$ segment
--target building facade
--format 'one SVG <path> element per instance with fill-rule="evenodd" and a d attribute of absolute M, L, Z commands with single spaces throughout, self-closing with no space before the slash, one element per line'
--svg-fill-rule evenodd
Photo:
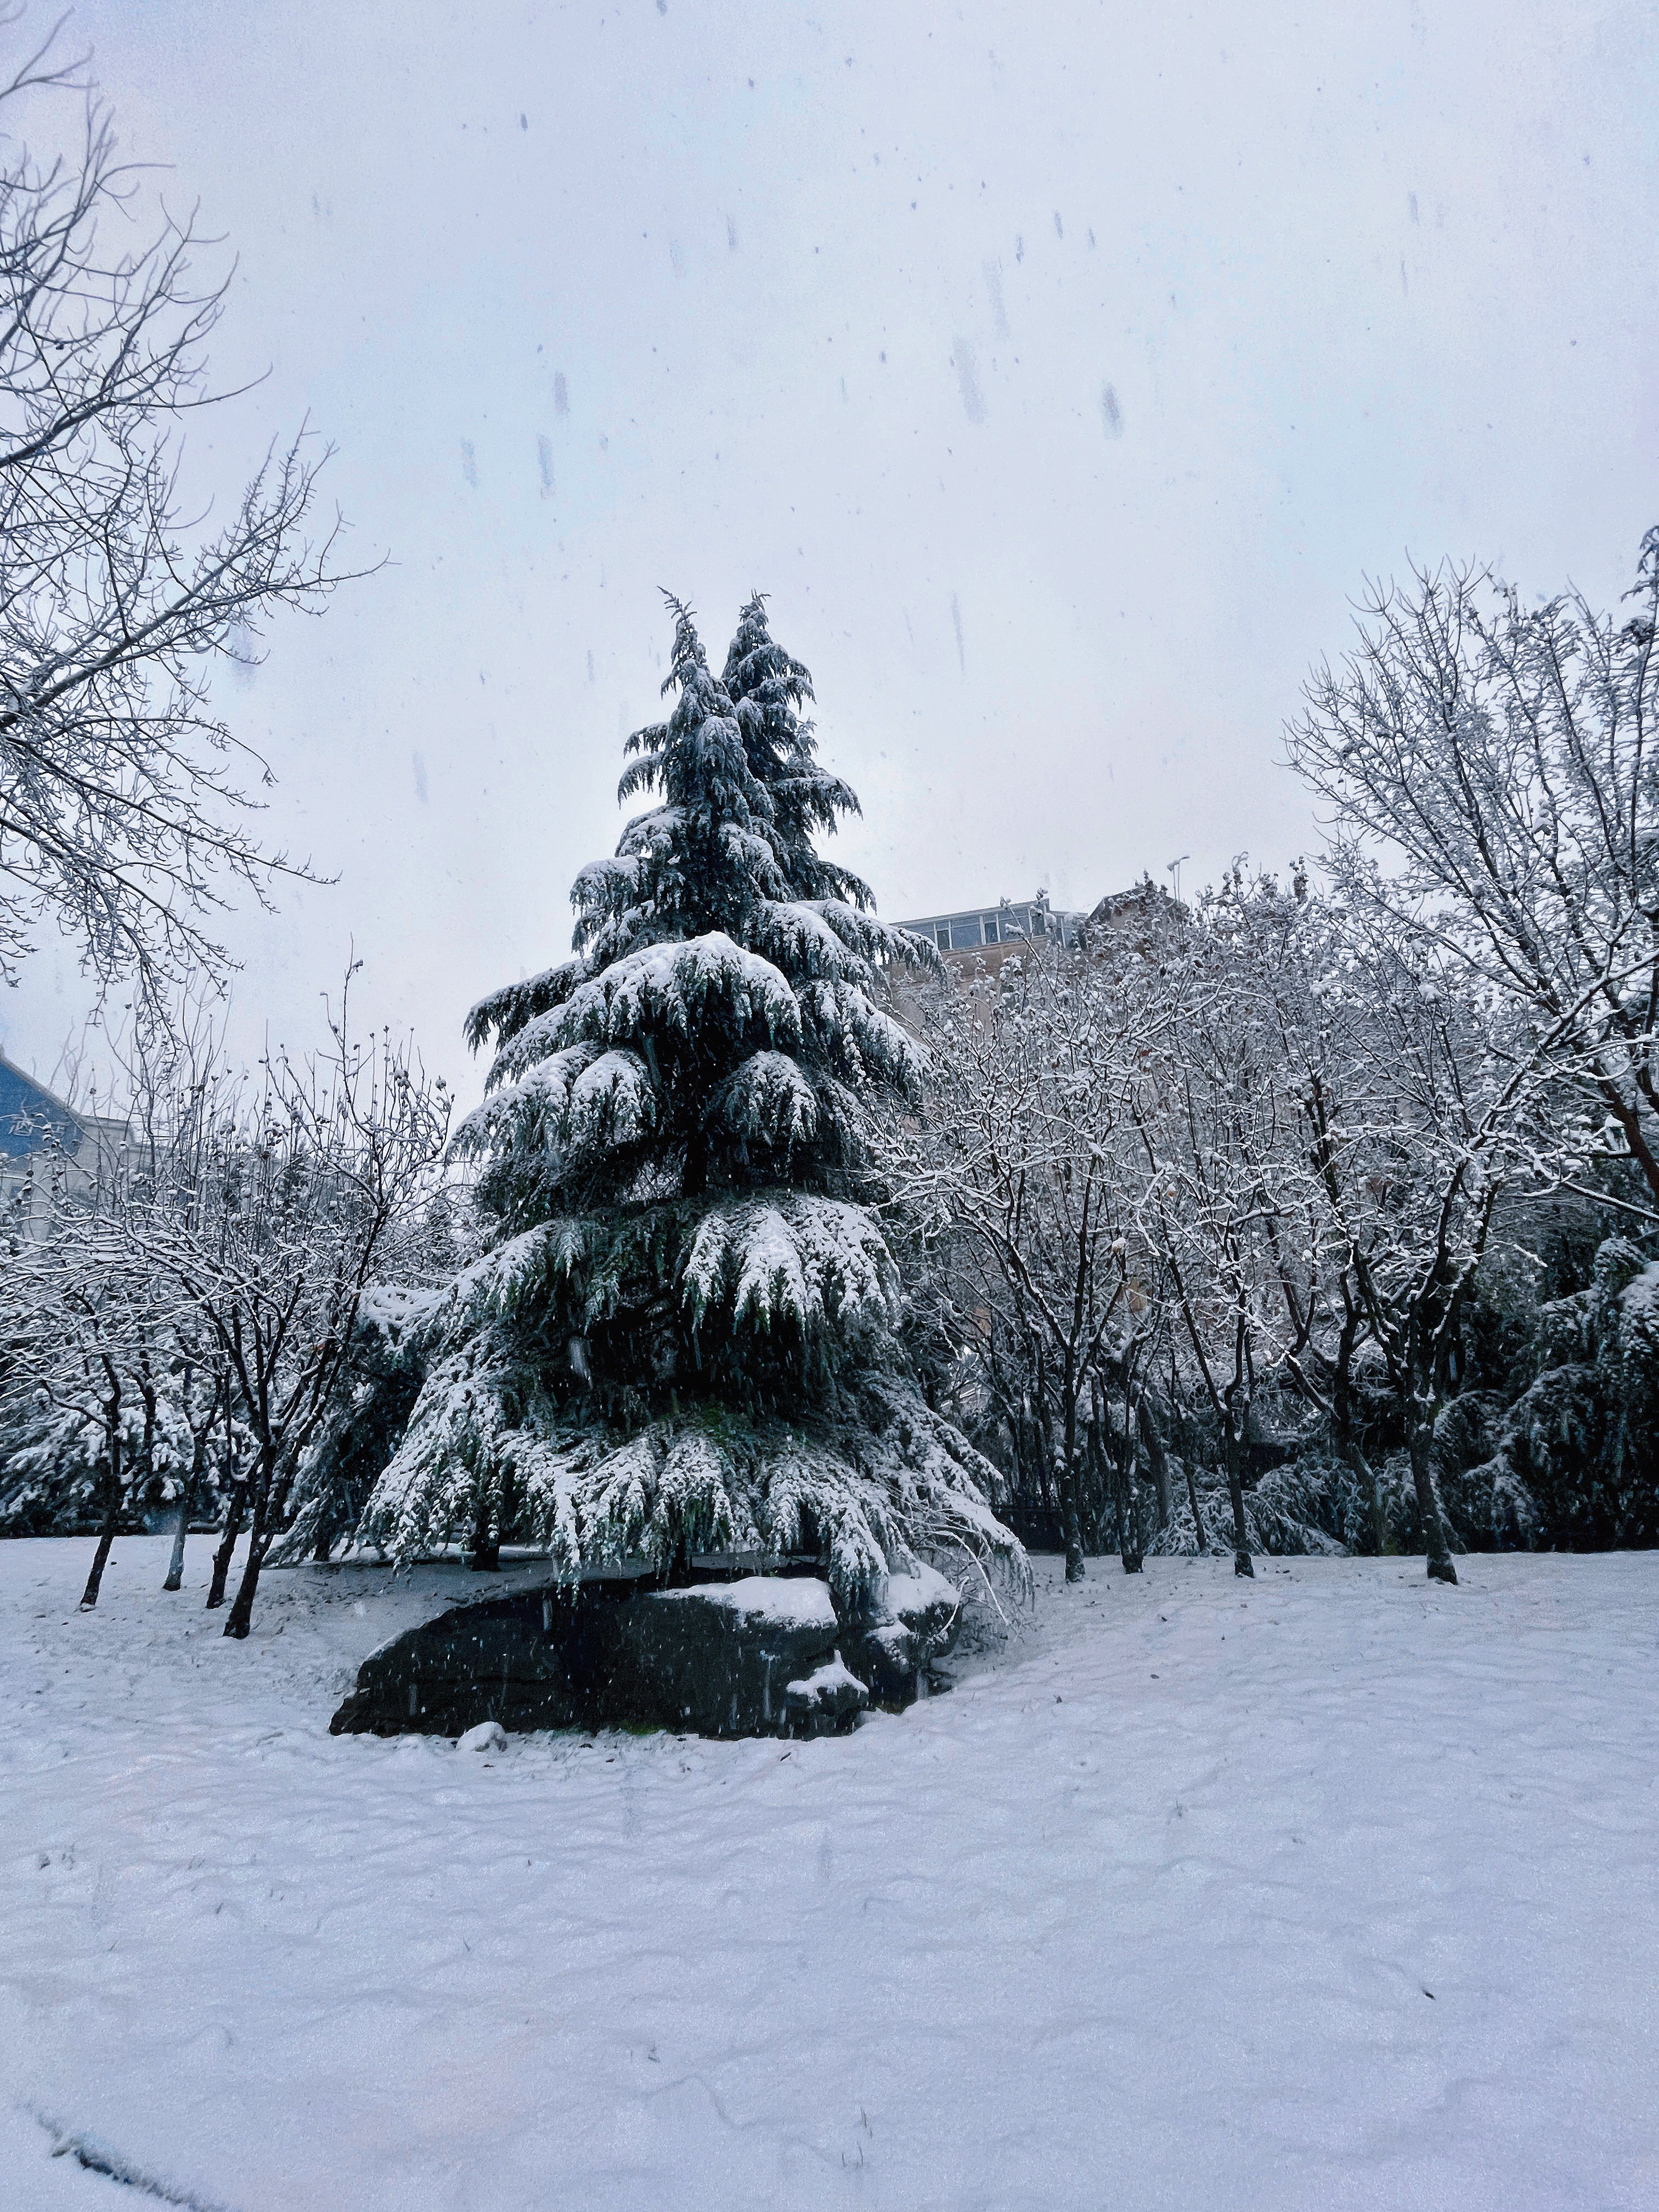
<path fill-rule="evenodd" d="M 71 1185 L 90 1182 L 100 1158 L 125 1147 L 129 1132 L 125 1122 L 78 1110 L 0 1053 L 0 1206 L 9 1233 L 27 1235 L 46 1216 L 54 1175 L 64 1175 Z"/>
<path fill-rule="evenodd" d="M 1053 908 L 1043 891 L 1030 899 L 1014 902 L 1005 898 L 979 908 L 906 920 L 896 925 L 931 939 L 951 966 L 963 972 L 988 954 L 994 956 L 986 963 L 994 970 L 1010 952 L 1025 944 L 1075 945 L 1079 927 L 1085 919 L 1081 914 Z"/>

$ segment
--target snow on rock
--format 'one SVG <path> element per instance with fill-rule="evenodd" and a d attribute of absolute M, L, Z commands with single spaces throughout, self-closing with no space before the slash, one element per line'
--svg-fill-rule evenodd
<path fill-rule="evenodd" d="M 507 1747 L 507 1733 L 498 1722 L 487 1719 L 467 1730 L 458 1739 L 457 1750 L 477 1753 L 503 1751 Z"/>
<path fill-rule="evenodd" d="M 869 1623 L 848 1624 L 848 1655 L 874 1702 L 897 1711 L 907 1705 L 924 1689 L 926 1672 L 953 1648 L 962 1622 L 962 1601 L 955 1586 L 941 1572 L 920 1562 L 913 1572 L 886 1576 Z"/>
<path fill-rule="evenodd" d="M 1255 1583 L 1236 1584 L 1229 1559 L 1150 1558 L 1136 1577 L 1095 1560 L 1078 1587 L 1042 1559 L 1036 1620 L 999 1649 L 973 1613 L 953 1694 L 808 1741 L 539 1735 L 487 1771 L 439 1739 L 328 1736 L 325 1718 L 370 1647 L 477 1586 L 460 1566 L 268 1571 L 246 1644 L 202 1609 L 212 1544 L 191 1538 L 184 1592 L 165 1597 L 166 1539 L 119 1540 L 96 1612 L 76 1612 L 89 1541 L 0 1543 L 0 2204 L 118 2203 L 112 2184 L 52 2156 L 53 2129 L 98 2143 L 186 2200 L 248 2212 L 526 2212 L 556 2203 L 594 2212 L 1545 2212 L 1652 2205 L 1658 2048 L 1659 1554 L 1460 1556 L 1457 1589 L 1426 1584 L 1420 1559 L 1258 1560 Z"/>
<path fill-rule="evenodd" d="M 656 1593 L 655 1603 L 695 1600 L 775 1623 L 834 1629 L 836 1618 L 829 1587 L 823 1581 L 811 1577 L 750 1576 L 726 1583 L 706 1583 Z"/>
<path fill-rule="evenodd" d="M 483 1596 L 407 1629 L 371 1652 L 329 1724 L 333 1735 L 434 1735 L 471 1739 L 480 1724 L 499 1723 L 513 1732 L 602 1726 L 660 1727 L 718 1736 L 777 1733 L 789 1723 L 784 1686 L 811 1674 L 835 1648 L 838 1625 L 828 1584 L 819 1578 L 759 1577 L 615 1598 L 594 1585 L 555 1585 Z M 887 1670 L 883 1701 L 901 1708 L 921 1692 L 913 1630 L 896 1623 L 890 1632 L 906 1640 L 904 1650 Z"/>
<path fill-rule="evenodd" d="M 785 1693 L 788 1710 L 811 1718 L 825 1717 L 838 1720 L 868 1704 L 868 1691 L 865 1684 L 847 1668 L 837 1649 L 830 1661 L 804 1679 L 788 1682 Z"/>
<path fill-rule="evenodd" d="M 783 1685 L 828 1657 L 837 1626 L 828 1587 L 821 1579 L 753 1578 L 609 1598 L 595 1584 L 547 1586 L 477 1598 L 408 1629 L 370 1654 L 329 1725 L 335 1735 L 471 1735 L 480 1723 L 499 1722 L 514 1732 L 604 1725 L 668 1728 L 716 1735 L 773 1733 L 784 1724 Z"/>
<path fill-rule="evenodd" d="M 738 1581 L 651 1593 L 617 1610 L 617 1637 L 605 1648 L 605 1718 L 634 1716 L 719 1736 L 776 1733 L 788 1723 L 785 1684 L 810 1673 L 830 1654 L 836 1634 L 836 1617 L 827 1583 L 814 1578 L 750 1577 Z"/>
<path fill-rule="evenodd" d="M 961 1601 L 957 1589 L 943 1573 L 920 1561 L 912 1574 L 889 1576 L 885 1602 L 894 1619 L 910 1624 L 940 1613 L 953 1616 L 960 1611 Z"/>

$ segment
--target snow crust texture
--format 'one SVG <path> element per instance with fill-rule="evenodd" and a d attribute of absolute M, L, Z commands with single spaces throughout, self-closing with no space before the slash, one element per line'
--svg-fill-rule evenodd
<path fill-rule="evenodd" d="M 828 1585 L 816 1577 L 786 1578 L 755 1575 L 726 1584 L 707 1583 L 657 1593 L 657 1603 L 693 1598 L 769 1620 L 833 1628 L 836 1619 Z"/>
<path fill-rule="evenodd" d="M 457 1747 L 460 1752 L 494 1753 L 506 1750 L 507 1744 L 507 1734 L 499 1723 L 490 1720 L 480 1723 L 467 1731 L 458 1740 Z"/>
<path fill-rule="evenodd" d="M 815 1669 L 810 1675 L 787 1684 L 786 1696 L 790 1704 L 810 1714 L 836 1713 L 862 1707 L 867 1702 L 867 1686 L 844 1664 L 838 1650 L 829 1662 Z"/>
<path fill-rule="evenodd" d="M 1225 1560 L 1154 1559 L 1132 1581 L 1103 1561 L 1070 1594 L 1045 1560 L 1036 1625 L 1003 1648 L 957 1655 L 954 1692 L 809 1743 L 543 1735 L 477 1759 L 439 1740 L 328 1738 L 326 1717 L 371 1645 L 477 1589 L 477 1577 L 425 1566 L 393 1586 L 374 1568 L 276 1572 L 248 1644 L 228 1642 L 201 1608 L 208 1546 L 192 1547 L 185 1592 L 162 1599 L 163 1540 L 118 1543 L 97 1613 L 76 1614 L 84 1543 L 0 1545 L 0 2204 L 121 2211 L 143 2200 L 52 2152 L 55 2130 L 100 2145 L 184 2201 L 248 2212 L 519 2212 L 519 2208 L 975 2208 L 1548 2212 L 1658 2203 L 1659 1775 L 1659 1556 L 1470 1556 L 1457 1589 L 1425 1586 L 1419 1561 L 1270 1561 L 1242 1594 Z"/>

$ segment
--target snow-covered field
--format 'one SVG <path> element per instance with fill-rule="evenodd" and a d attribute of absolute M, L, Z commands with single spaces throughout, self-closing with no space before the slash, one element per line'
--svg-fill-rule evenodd
<path fill-rule="evenodd" d="M 200 1609 L 210 1546 L 195 1540 L 185 1593 L 162 1596 L 163 1543 L 118 1544 L 96 1614 L 75 1612 L 89 1544 L 0 1544 L 0 2202 L 12 2212 L 145 2202 L 52 2149 L 72 2135 L 182 2203 L 214 2208 L 1596 2208 L 1659 2206 L 1659 1557 L 1471 1559 L 1455 1591 L 1426 1585 L 1419 1562 L 1272 1562 L 1240 1586 L 1224 1561 L 1154 1560 L 1133 1581 L 1103 1561 L 1069 1595 L 1045 1562 L 1036 1625 L 1000 1650 L 964 1658 L 954 1694 L 812 1745 L 576 1735 L 519 1738 L 494 1758 L 429 1740 L 329 1739 L 325 1724 L 364 1651 L 478 1585 L 436 1567 L 387 1593 L 378 1569 L 273 1574 L 248 1644 L 228 1644 Z"/>

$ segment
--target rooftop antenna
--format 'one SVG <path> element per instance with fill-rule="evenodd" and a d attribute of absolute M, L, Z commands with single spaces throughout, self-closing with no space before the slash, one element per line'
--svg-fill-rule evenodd
<path fill-rule="evenodd" d="M 1176 903 L 1180 903 L 1180 869 L 1183 862 L 1191 857 L 1190 854 L 1183 854 L 1166 865 L 1166 872 L 1170 873 L 1173 880 L 1173 895 Z"/>

